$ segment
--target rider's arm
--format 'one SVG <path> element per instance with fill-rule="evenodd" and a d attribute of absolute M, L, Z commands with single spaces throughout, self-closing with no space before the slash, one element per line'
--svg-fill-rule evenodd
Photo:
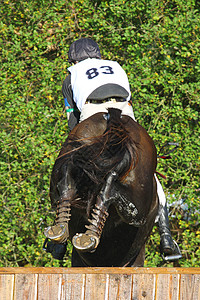
<path fill-rule="evenodd" d="M 65 106 L 67 113 L 67 117 L 69 116 L 70 108 L 72 112 L 75 104 L 73 100 L 73 95 L 71 87 L 71 75 L 68 75 L 64 81 L 62 87 L 62 91 L 64 99 Z"/>
<path fill-rule="evenodd" d="M 68 126 L 70 131 L 78 124 L 80 116 L 80 112 L 79 112 L 75 103 L 73 99 L 73 94 L 71 86 L 71 75 L 69 74 L 66 78 L 63 83 L 62 90 L 63 95 L 65 104 L 66 112 L 67 112 Z"/>

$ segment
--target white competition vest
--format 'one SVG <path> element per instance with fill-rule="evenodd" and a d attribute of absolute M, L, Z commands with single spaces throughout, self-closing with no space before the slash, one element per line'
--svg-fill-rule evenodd
<path fill-rule="evenodd" d="M 73 98 L 79 110 L 81 111 L 89 95 L 95 90 L 102 85 L 110 83 L 117 84 L 121 86 L 126 89 L 129 94 L 126 100 L 130 100 L 131 93 L 129 84 L 127 76 L 125 72 L 122 68 L 117 62 L 108 60 L 102 60 L 93 58 L 89 58 L 84 60 L 68 68 L 68 69 L 71 74 L 71 83 L 73 94 Z"/>

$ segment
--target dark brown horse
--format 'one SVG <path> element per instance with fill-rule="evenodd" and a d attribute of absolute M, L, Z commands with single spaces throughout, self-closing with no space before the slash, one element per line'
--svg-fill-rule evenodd
<path fill-rule="evenodd" d="M 152 140 L 145 130 L 136 122 L 129 117 L 121 114 L 121 110 L 110 108 L 107 114 L 103 113 L 96 114 L 82 122 L 73 129 L 66 140 L 56 161 L 52 172 L 50 190 L 50 194 L 52 205 L 57 207 L 57 216 L 56 223 L 62 223 L 66 230 L 68 238 L 73 242 L 72 266 L 143 266 L 144 258 L 145 243 L 151 232 L 158 209 L 158 202 L 154 174 L 156 170 L 156 150 Z"/>

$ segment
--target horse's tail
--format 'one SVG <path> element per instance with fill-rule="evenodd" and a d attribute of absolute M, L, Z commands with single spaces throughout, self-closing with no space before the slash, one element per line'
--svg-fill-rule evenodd
<path fill-rule="evenodd" d="M 122 121 L 121 114 L 121 110 L 113 108 L 109 108 L 108 112 L 105 116 L 107 120 L 107 127 L 104 133 L 101 135 L 91 139 L 89 143 L 85 143 L 83 139 L 80 143 L 73 147 L 74 148 L 79 149 L 72 154 L 74 167 L 80 169 L 84 171 L 94 183 L 99 184 L 104 183 L 107 176 L 111 171 L 116 171 L 118 178 L 122 181 L 126 177 L 130 170 L 137 162 L 137 153 L 136 149 L 137 145 L 132 139 L 129 133 L 126 128 L 126 124 Z"/>
<path fill-rule="evenodd" d="M 109 159 L 110 163 L 110 170 L 114 169 L 118 176 L 121 181 L 125 178 L 133 167 L 137 162 L 137 144 L 132 139 L 129 133 L 126 128 L 126 123 L 124 123 L 121 114 L 121 110 L 113 108 L 109 108 L 107 116 L 107 128 L 102 138 L 106 140 L 104 151 L 105 160 Z"/>

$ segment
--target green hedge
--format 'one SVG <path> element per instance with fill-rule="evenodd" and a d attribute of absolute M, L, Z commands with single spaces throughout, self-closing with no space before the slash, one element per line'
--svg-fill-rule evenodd
<path fill-rule="evenodd" d="M 170 220 L 174 239 L 179 243 L 183 256 L 179 266 L 200 267 L 199 194 L 199 132 L 198 117 L 200 98 L 200 35 L 199 28 L 200 16 L 199 11 L 200 5 L 195 0 L 174 0 L 98 1 L 81 0 L 73 1 L 48 1 L 44 0 L 18 1 L 3 1 L 0 10 L 1 14 L 0 27 L 0 48 L 1 70 L 0 76 L 1 104 L 0 118 L 1 124 L 1 170 L 0 177 L 2 193 L 0 203 L 0 266 L 59 266 L 58 262 L 52 259 L 50 255 L 42 251 L 43 233 L 45 226 L 51 224 L 55 214 L 51 209 L 48 195 L 51 170 L 58 152 L 68 133 L 67 123 L 61 91 L 62 83 L 66 76 L 68 64 L 67 55 L 70 44 L 79 37 L 92 37 L 99 43 L 104 58 L 117 60 L 127 72 L 131 86 L 134 112 L 139 123 L 146 128 L 155 141 L 158 152 L 166 142 L 179 142 L 179 147 L 170 160 L 158 160 L 158 171 L 166 175 L 166 180 L 161 179 L 169 204 L 174 203 L 170 208 Z M 159 236 L 156 225 L 147 247 L 145 266 L 157 266 L 161 264 L 159 249 Z M 63 266 L 70 266 L 71 245 L 69 245 Z"/>

